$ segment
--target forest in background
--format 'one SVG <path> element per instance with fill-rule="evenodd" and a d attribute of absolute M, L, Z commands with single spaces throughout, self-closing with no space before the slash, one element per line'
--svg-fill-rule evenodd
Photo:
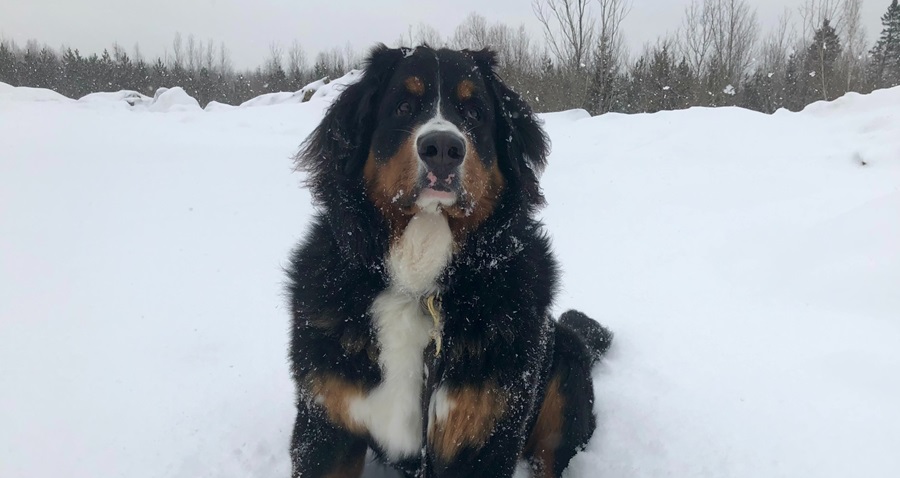
<path fill-rule="evenodd" d="M 538 112 L 583 108 L 595 115 L 608 112 L 641 113 L 701 106 L 739 106 L 769 114 L 782 107 L 796 111 L 815 101 L 834 99 L 848 92 L 862 92 L 900 85 L 900 5 L 892 0 L 881 18 L 882 29 L 870 45 L 860 19 L 861 0 L 808 0 L 796 10 L 785 10 L 777 25 L 764 33 L 754 10 L 746 0 L 695 0 L 686 8 L 678 31 L 645 45 L 639 53 L 626 50 L 623 22 L 632 8 L 632 0 L 533 0 L 532 8 L 543 29 L 537 39 L 523 27 L 494 22 L 477 13 L 471 13 L 447 39 L 429 25 L 410 26 L 391 46 L 427 45 L 475 49 L 490 47 L 499 53 L 501 75 L 515 89 L 526 96 Z M 295 91 L 320 78 L 335 78 L 360 65 L 364 54 L 347 45 L 309 56 L 298 40 L 287 48 L 272 43 L 267 59 L 257 68 L 238 70 L 232 65 L 226 45 L 178 34 L 162 58 L 146 58 L 136 44 L 130 51 L 116 43 L 102 52 L 87 54 L 68 46 L 53 48 L 31 39 L 24 46 L 8 39 L 0 40 L 0 83 L 49 89 L 75 99 L 97 91 L 133 90 L 151 96 L 160 87 L 181 86 L 204 106 L 212 101 L 236 105 L 267 92 Z"/>

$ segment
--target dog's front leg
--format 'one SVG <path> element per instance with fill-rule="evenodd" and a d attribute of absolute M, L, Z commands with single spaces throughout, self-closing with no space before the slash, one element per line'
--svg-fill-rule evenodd
<path fill-rule="evenodd" d="M 491 381 L 439 385 L 432 394 L 429 413 L 429 426 L 427 434 L 427 458 L 431 477 L 512 477 L 517 458 L 521 455 L 523 446 L 521 435 L 522 422 L 525 418 L 516 408 L 510 390 L 504 390 Z"/>
<path fill-rule="evenodd" d="M 367 448 L 367 444 L 363 439 L 336 425 L 329 420 L 324 409 L 301 401 L 298 405 L 298 412 L 293 432 L 291 448 L 292 478 L 322 477 L 343 478 L 358 478 L 362 475 Z"/>
<path fill-rule="evenodd" d="M 517 460 L 522 454 L 525 442 L 524 435 L 535 392 L 535 384 L 527 378 L 516 382 L 499 383 L 496 376 L 460 373 L 461 368 L 456 366 L 452 362 L 442 367 L 443 372 L 430 393 L 427 415 L 425 478 L 480 477 L 503 478 L 513 476 Z M 536 373 L 523 374 L 531 379 Z"/>

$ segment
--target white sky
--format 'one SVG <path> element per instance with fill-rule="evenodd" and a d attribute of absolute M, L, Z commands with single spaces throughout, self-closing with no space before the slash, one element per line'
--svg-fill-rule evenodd
<path fill-rule="evenodd" d="M 130 52 L 137 42 L 145 56 L 154 57 L 170 50 L 175 33 L 180 31 L 185 38 L 191 33 L 203 41 L 225 42 L 235 66 L 243 68 L 262 64 L 273 41 L 287 47 L 297 39 L 312 58 L 317 51 L 348 44 L 358 51 L 363 51 L 376 42 L 392 43 L 411 26 L 424 21 L 448 37 L 469 12 L 476 11 L 492 21 L 502 21 L 510 25 L 524 24 L 536 39 L 540 39 L 541 29 L 532 11 L 531 0 L 372 0 L 368 1 L 350 0 L 161 0 L 147 1 L 125 0 L 0 0 L 0 36 L 13 39 L 21 44 L 31 37 L 55 47 L 65 44 L 79 49 L 84 53 L 98 52 L 117 41 Z M 634 6 L 624 25 L 626 38 L 632 50 L 638 50 L 642 44 L 679 28 L 684 8 L 691 0 L 633 0 Z M 752 0 L 764 32 L 774 25 L 785 7 L 796 8 L 803 0 Z M 880 19 L 891 0 L 863 0 L 863 22 L 870 41 L 880 32 Z"/>

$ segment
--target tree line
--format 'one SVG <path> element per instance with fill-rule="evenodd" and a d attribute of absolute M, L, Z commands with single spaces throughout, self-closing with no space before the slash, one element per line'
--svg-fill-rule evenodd
<path fill-rule="evenodd" d="M 882 29 L 875 43 L 868 47 L 860 16 L 860 0 L 808 0 L 796 11 L 786 10 L 778 24 L 763 36 L 755 12 L 745 0 L 694 0 L 685 10 L 679 30 L 646 45 L 635 56 L 626 50 L 623 22 L 631 10 L 631 0 L 533 0 L 532 8 L 542 27 L 542 36 L 536 39 L 522 26 L 514 27 L 471 13 L 447 39 L 425 23 L 411 28 L 393 43 L 397 46 L 431 45 L 478 49 L 488 47 L 498 51 L 501 74 L 513 87 L 525 95 L 539 112 L 583 107 L 594 115 L 609 112 L 640 113 L 700 106 L 738 106 L 769 113 L 783 107 L 795 111 L 816 100 L 830 100 L 851 91 L 862 92 L 900 85 L 900 5 L 892 0 L 881 20 Z M 160 87 L 181 86 L 203 105 L 213 101 L 236 105 L 264 93 L 296 90 L 320 78 L 335 78 L 360 65 L 361 56 L 348 45 L 309 56 L 297 41 L 286 49 L 273 43 L 266 61 L 255 69 L 234 69 L 226 46 L 177 35 L 164 56 L 147 60 L 136 45 L 130 53 L 117 43 L 102 52 L 87 55 L 69 47 L 55 49 L 31 39 L 23 47 L 10 40 L 0 40 L 0 81 L 17 86 L 48 88 L 74 99 L 96 91 L 133 90 L 151 96 Z"/>

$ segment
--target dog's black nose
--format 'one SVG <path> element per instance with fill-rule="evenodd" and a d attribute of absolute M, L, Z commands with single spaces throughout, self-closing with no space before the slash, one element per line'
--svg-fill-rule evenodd
<path fill-rule="evenodd" d="M 466 146 L 462 137 L 458 134 L 447 131 L 434 131 L 426 134 L 418 138 L 417 143 L 418 154 L 425 163 L 437 176 L 444 177 L 452 173 L 462 163 L 466 153 Z"/>

